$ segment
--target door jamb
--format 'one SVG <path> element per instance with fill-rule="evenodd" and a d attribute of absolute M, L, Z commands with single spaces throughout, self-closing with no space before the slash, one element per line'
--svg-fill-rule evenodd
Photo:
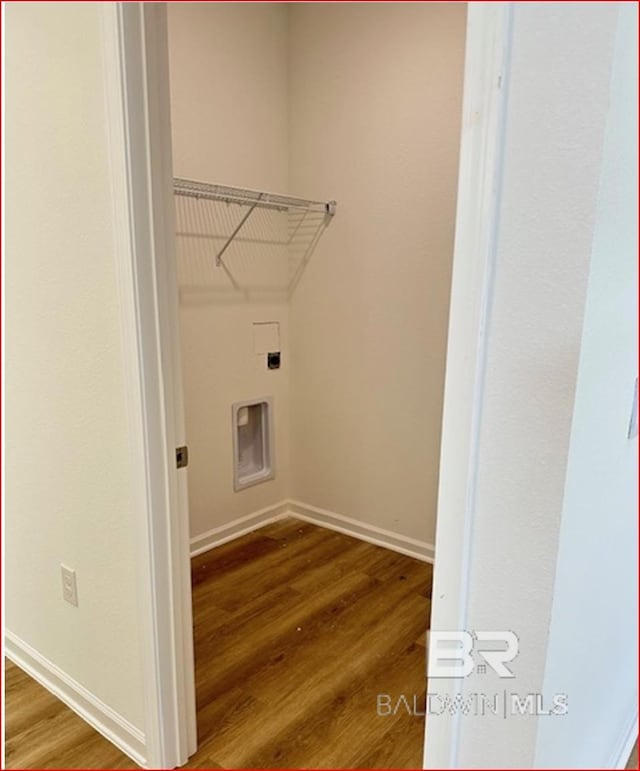
<path fill-rule="evenodd" d="M 152 768 L 172 768 L 184 764 L 197 748 L 186 469 L 176 469 L 176 448 L 184 443 L 184 419 L 180 366 L 172 173 L 166 10 L 165 3 L 103 3 L 103 44 L 108 141 L 112 183 L 116 259 L 125 368 L 127 407 L 131 441 L 131 466 L 138 513 L 138 547 L 139 605 L 144 686 L 146 765 Z"/>
<path fill-rule="evenodd" d="M 431 627 L 439 631 L 466 630 L 467 618 L 481 405 L 484 382 L 487 328 L 491 311 L 503 162 L 504 132 L 511 40 L 512 2 L 477 2 L 468 5 L 460 160 L 441 445 Z M 424 768 L 457 768 L 460 713 L 428 716 L 428 743 L 425 729 Z M 453 699 L 462 690 L 459 679 L 428 679 L 426 692 Z"/>

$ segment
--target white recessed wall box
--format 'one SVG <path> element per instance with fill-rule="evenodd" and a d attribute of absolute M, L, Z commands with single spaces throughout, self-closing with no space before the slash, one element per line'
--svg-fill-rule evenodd
<path fill-rule="evenodd" d="M 275 474 L 273 443 L 273 401 L 271 397 L 264 397 L 259 399 L 237 402 L 232 405 L 232 417 L 234 490 L 238 491 L 248 487 L 274 478 Z"/>

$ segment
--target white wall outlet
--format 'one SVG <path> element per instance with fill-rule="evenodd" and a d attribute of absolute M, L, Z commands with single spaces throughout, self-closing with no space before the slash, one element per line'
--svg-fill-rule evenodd
<path fill-rule="evenodd" d="M 62 581 L 63 589 L 63 599 L 67 602 L 77 607 L 78 605 L 78 599 L 76 573 L 73 569 L 67 567 L 63 564 L 61 564 Z"/>

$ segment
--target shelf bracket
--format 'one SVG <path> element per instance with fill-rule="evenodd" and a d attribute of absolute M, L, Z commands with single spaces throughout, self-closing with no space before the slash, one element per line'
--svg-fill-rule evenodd
<path fill-rule="evenodd" d="M 225 252 L 248 219 L 260 201 L 263 197 L 262 192 L 257 199 L 253 203 L 244 215 L 221 249 L 216 255 L 215 263 L 216 267 L 220 267 L 222 263 L 222 257 Z"/>

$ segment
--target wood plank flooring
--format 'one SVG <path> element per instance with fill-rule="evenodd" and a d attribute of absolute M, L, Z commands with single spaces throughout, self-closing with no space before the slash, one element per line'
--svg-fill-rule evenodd
<path fill-rule="evenodd" d="M 263 528 L 193 559 L 192 570 L 199 750 L 185 768 L 417 768 L 421 767 L 424 719 L 400 709 L 394 717 L 377 715 L 377 694 L 389 694 L 394 705 L 401 695 L 423 699 L 425 688 L 424 636 L 430 613 L 431 565 L 292 518 Z M 11 664 L 7 669 L 7 768 L 125 768 L 134 765 L 53 697 Z"/>
<path fill-rule="evenodd" d="M 195 558 L 192 565 L 200 754 L 224 768 L 418 768 L 421 764 L 423 719 L 399 712 L 395 717 L 378 717 L 376 710 L 376 694 L 421 696 L 425 689 L 423 640 L 430 613 L 431 566 L 325 529 L 291 519 L 268 526 L 247 537 Z"/>
<path fill-rule="evenodd" d="M 138 768 L 131 760 L 72 711 L 67 706 L 11 662 L 5 659 L 5 767 L 15 769 L 55 768 L 60 769 L 115 769 Z"/>

